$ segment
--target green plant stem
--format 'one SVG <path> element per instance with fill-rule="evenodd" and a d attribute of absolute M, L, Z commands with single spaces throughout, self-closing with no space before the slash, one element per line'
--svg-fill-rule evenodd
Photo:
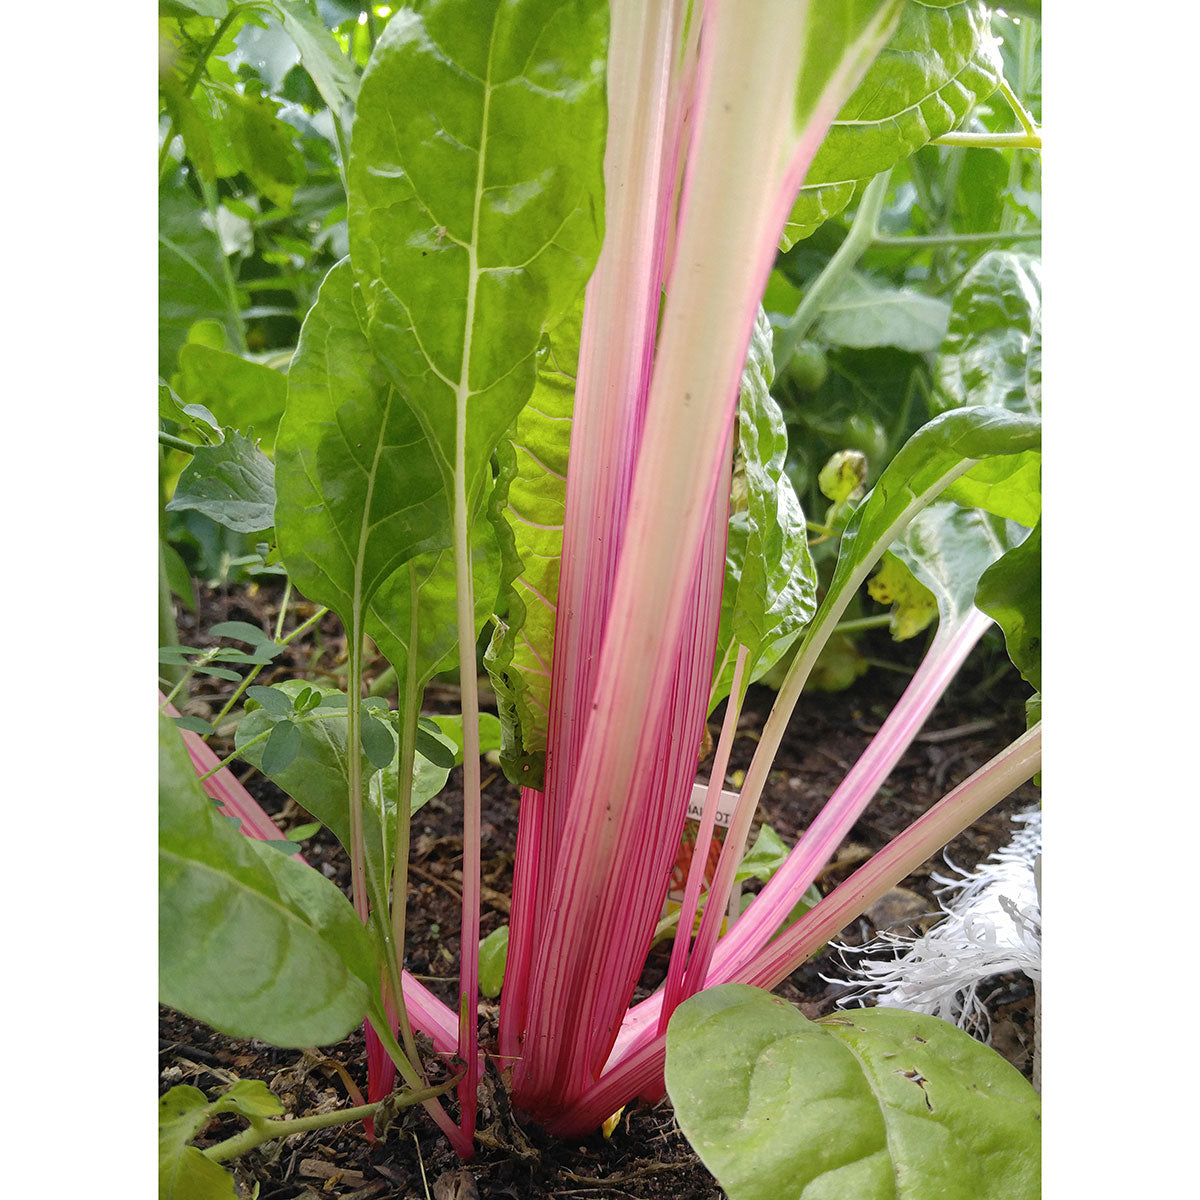
<path fill-rule="evenodd" d="M 352 903 L 364 926 L 368 920 L 368 899 L 365 876 L 365 845 L 363 823 L 362 743 L 361 744 L 363 641 L 362 631 L 356 624 L 348 631 L 347 739 L 349 798 L 349 825 Z"/>
<path fill-rule="evenodd" d="M 182 451 L 189 454 L 193 454 L 197 448 L 196 445 L 174 436 L 159 430 L 158 439 L 160 444 L 169 448 Z"/>
<path fill-rule="evenodd" d="M 877 222 L 882 209 L 891 170 L 876 175 L 867 186 L 847 236 L 825 267 L 809 286 L 796 310 L 777 336 L 777 346 L 782 342 L 782 353 L 776 370 L 782 370 L 800 342 L 804 339 L 820 315 L 823 305 L 877 237 Z"/>
<path fill-rule="evenodd" d="M 1026 134 L 1040 137 L 1040 131 L 1031 115 L 1005 78 L 1001 77 L 998 89 L 1008 102 Z M 1025 39 L 1023 33 L 1021 47 L 1023 57 L 1025 45 Z"/>
<path fill-rule="evenodd" d="M 265 1118 L 251 1119 L 250 1127 L 233 1136 L 201 1151 L 205 1156 L 215 1162 L 224 1162 L 242 1155 L 268 1141 L 300 1133 L 352 1123 L 377 1115 L 386 1106 L 401 1109 L 436 1098 L 457 1086 L 461 1073 L 440 1084 L 394 1095 L 378 1102 L 305 1117 L 274 1119 Z"/>
<path fill-rule="evenodd" d="M 1040 134 L 1036 133 L 1017 132 L 983 133 L 956 131 L 941 136 L 933 140 L 934 145 L 998 149 L 1042 149 L 1042 140 Z"/>
<path fill-rule="evenodd" d="M 193 664 L 189 664 L 183 676 L 175 685 L 165 699 L 162 707 L 172 703 L 194 672 Z"/>
<path fill-rule="evenodd" d="M 1000 230 L 977 233 L 954 233 L 931 235 L 896 236 L 878 235 L 873 240 L 873 245 L 904 248 L 937 247 L 959 245 L 980 244 L 1001 241 L 1034 240 L 1041 237 L 1041 228 L 1007 231 Z"/>

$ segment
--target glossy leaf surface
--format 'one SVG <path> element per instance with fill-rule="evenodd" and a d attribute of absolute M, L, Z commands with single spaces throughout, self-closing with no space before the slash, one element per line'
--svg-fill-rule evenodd
<path fill-rule="evenodd" d="M 684 1003 L 673 1016 L 667 1034 L 666 1085 L 682 1130 L 732 1200 L 842 1200 L 930 1200 L 1035 1200 L 1040 1194 L 1040 1099 L 1026 1080 L 994 1051 L 940 1019 L 897 1009 L 866 1009 L 810 1022 L 789 1004 L 758 989 L 738 984 L 707 989 Z"/>
<path fill-rule="evenodd" d="M 320 873 L 240 834 L 204 795 L 178 732 L 166 717 L 160 719 L 159 977 L 161 1002 L 236 1037 L 258 1037 L 284 1047 L 334 1043 L 358 1023 L 369 1009 L 378 974 L 369 937 L 343 894 Z"/>
<path fill-rule="evenodd" d="M 941 409 L 970 404 L 1003 407 L 1015 412 L 1041 414 L 1041 266 L 1038 258 L 1009 251 L 993 251 L 983 256 L 968 272 L 957 289 L 952 302 L 949 327 L 936 364 L 934 404 Z"/>
<path fill-rule="evenodd" d="M 935 138 L 957 127 L 975 103 L 993 93 L 1001 74 L 1000 52 L 990 31 L 988 8 L 979 0 L 908 0 L 897 28 L 839 114 L 808 171 L 784 232 L 783 249 L 809 234 L 825 220 L 841 211 L 850 202 L 857 184 L 885 170 Z"/>
<path fill-rule="evenodd" d="M 376 47 L 361 85 L 349 172 L 351 259 L 364 291 L 372 345 L 420 417 L 436 461 L 448 481 L 456 475 L 456 449 L 462 433 L 466 494 L 473 505 L 481 493 L 491 451 L 531 394 L 542 331 L 557 324 L 582 289 L 595 261 L 601 235 L 602 154 L 605 124 L 604 53 L 608 6 L 596 0 L 490 0 L 436 0 L 393 17 Z"/>

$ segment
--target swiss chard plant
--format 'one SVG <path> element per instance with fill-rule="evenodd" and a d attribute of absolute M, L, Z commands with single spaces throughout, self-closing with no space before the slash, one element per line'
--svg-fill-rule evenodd
<path fill-rule="evenodd" d="M 789 1099 L 819 1141 L 821 1106 L 853 1064 L 887 1056 L 880 1039 L 912 1037 L 922 1046 L 894 1101 L 944 1104 L 964 1155 L 977 1145 L 970 1090 L 997 1071 L 998 1145 L 1032 1179 L 1034 1094 L 977 1053 L 927 1030 L 841 1017 L 816 1031 L 763 996 L 882 894 L 1040 768 L 1038 723 L 816 905 L 797 907 L 994 618 L 1025 678 L 1039 686 L 1035 526 L 1040 522 L 1040 283 L 1033 259 L 1001 248 L 978 260 L 935 314 L 920 306 L 903 320 L 936 323 L 936 413 L 871 468 L 871 490 L 839 489 L 838 553 L 819 589 L 805 516 L 790 477 L 786 420 L 769 389 L 815 327 L 854 345 L 849 310 L 881 306 L 880 284 L 851 269 L 877 231 L 890 173 L 935 139 L 1003 136 L 959 129 L 1004 80 L 986 6 L 973 0 L 763 0 L 751 5 L 722 0 L 427 0 L 393 12 L 360 77 L 317 33 L 305 4 L 180 4 L 224 37 L 239 9 L 275 13 L 337 120 L 348 252 L 325 273 L 283 380 L 282 412 L 258 417 L 249 440 L 183 387 L 164 390 L 168 445 L 191 456 L 171 503 L 260 538 L 292 588 L 338 615 L 347 633 L 347 691 L 293 682 L 245 691 L 236 748 L 338 836 L 351 860 L 351 898 L 276 846 L 266 820 L 195 729 L 162 729 L 162 1000 L 223 1030 L 295 1047 L 335 1040 L 366 1018 L 371 1076 L 367 1101 L 345 1119 L 386 1117 L 398 1103 L 422 1103 L 464 1158 L 472 1154 L 480 1073 L 491 1054 L 517 1107 L 555 1134 L 586 1134 L 634 1098 L 672 1093 L 688 1136 L 733 1196 L 778 1194 L 725 1178 L 740 1153 L 704 1098 L 706 1082 L 670 1059 L 717 1038 L 752 1065 L 754 1036 L 786 1041 L 815 1083 Z M 920 668 L 867 751 L 744 913 L 724 921 L 770 765 L 804 684 L 846 610 L 885 555 L 893 579 L 919 581 L 939 622 Z M 461 969 L 452 1005 L 438 1000 L 404 970 L 410 814 L 441 787 L 454 760 L 463 763 Z M 499 717 L 499 761 L 521 795 L 510 926 L 483 954 L 489 995 L 501 987 L 496 1039 L 480 1041 L 480 716 L 476 654 L 481 635 Z M 739 792 L 711 883 L 697 852 L 685 885 L 666 983 L 648 999 L 630 1004 L 659 924 L 693 793 L 703 803 L 697 845 L 708 850 L 746 687 L 781 662 L 778 694 Z M 762 302 L 778 255 L 857 202 L 850 231 L 791 313 L 767 315 Z M 843 1122 L 862 1133 L 834 1155 L 875 1186 L 902 1156 L 932 1153 L 895 1136 L 867 1077 Z M 199 177 L 222 177 L 210 128 L 192 114 L 200 69 L 166 90 L 172 133 L 179 129 Z M 167 1159 L 180 1172 L 211 1107 L 202 1096 L 169 1094 Z M 458 667 L 462 721 L 449 733 L 421 718 L 423 692 L 436 673 Z M 272 661 L 282 631 L 247 651 L 193 660 L 173 639 L 168 665 L 208 671 Z M 364 698 L 364 644 L 369 637 L 396 671 L 398 707 Z M 252 1122 L 246 1145 L 291 1131 L 253 1096 L 231 1095 L 226 1106 Z M 705 718 L 725 702 L 710 780 L 695 779 Z M 256 166 L 264 194 L 290 201 L 283 153 Z M 229 82 L 240 130 L 263 113 Z M 1028 146 L 1038 141 L 1027 111 L 1012 99 Z"/>

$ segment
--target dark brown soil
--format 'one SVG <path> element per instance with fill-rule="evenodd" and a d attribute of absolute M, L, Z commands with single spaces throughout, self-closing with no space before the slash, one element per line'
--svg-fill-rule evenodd
<path fill-rule="evenodd" d="M 432 1123 L 418 1110 L 391 1126 L 384 1140 L 370 1143 L 361 1125 L 337 1127 L 270 1144 L 238 1161 L 238 1182 L 264 1200 L 450 1198 L 705 1200 L 723 1195 L 678 1131 L 669 1104 L 627 1107 L 613 1135 L 559 1143 L 530 1125 L 514 1125 L 497 1086 L 490 1119 L 481 1114 L 478 1154 L 466 1173 Z M 818 884 L 824 893 L 1023 730 L 1026 687 L 1006 663 L 1001 644 L 985 638 Z M 345 1082 L 366 1090 L 365 1055 L 361 1031 L 317 1055 L 228 1038 L 165 1008 L 160 1024 L 160 1090 L 186 1082 L 214 1095 L 239 1078 L 264 1079 L 294 1116 L 356 1103 Z M 876 667 L 847 692 L 802 696 L 763 797 L 759 812 L 791 846 L 870 740 L 908 680 L 905 671 Z M 456 770 L 446 791 L 423 808 L 414 820 L 407 953 L 408 968 L 448 1001 L 456 978 L 462 841 Z M 516 820 L 515 791 L 496 768 L 484 773 L 482 935 L 507 921 Z M 1022 974 L 997 978 L 988 1002 L 994 1047 L 1028 1075 L 1032 1048 L 1032 987 Z M 204 593 L 199 616 L 182 615 L 182 640 L 204 645 L 200 631 L 226 618 L 249 620 L 269 630 L 277 609 L 277 592 Z M 1037 789 L 1028 784 L 946 848 L 952 862 L 972 868 L 1012 837 L 1011 814 L 1037 800 Z M 777 991 L 813 1018 L 831 1012 L 846 988 L 821 978 L 846 973 L 835 951 L 828 950 L 796 971 Z M 859 945 L 899 918 L 918 925 L 936 910 L 930 873 L 946 871 L 940 855 L 905 881 L 899 910 L 855 923 L 840 940 Z M 302 670 L 337 679 L 344 669 L 344 641 L 336 621 L 329 617 L 287 664 L 264 673 L 259 683 Z M 746 768 L 773 692 L 754 688 L 735 745 L 730 774 Z M 324 829 L 300 847 L 308 860 L 344 887 L 349 885 L 349 862 Z M 251 771 L 245 782 L 285 831 L 309 819 L 269 782 Z M 862 644 L 867 652 L 911 671 L 922 647 L 895 644 L 882 632 Z M 224 683 L 214 680 L 198 686 L 185 710 L 207 716 L 219 710 Z M 434 686 L 427 695 L 428 711 L 455 711 L 457 689 Z M 642 982 L 647 991 L 663 976 L 669 946 L 653 952 Z M 235 1123 L 211 1126 L 200 1146 L 236 1131 Z M 720 711 L 709 725 L 716 737 Z"/>

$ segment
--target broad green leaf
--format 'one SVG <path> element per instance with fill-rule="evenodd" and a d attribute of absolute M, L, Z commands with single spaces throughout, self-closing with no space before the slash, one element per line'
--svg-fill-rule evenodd
<path fill-rule="evenodd" d="M 1041 515 L 1041 451 L 1027 451 L 1016 455 L 1001 455 L 980 463 L 951 485 L 946 492 L 947 497 L 969 507 L 981 508 L 997 516 L 1013 520 L 1027 527 L 1035 526 Z"/>
<path fill-rule="evenodd" d="M 417 655 L 416 672 L 419 692 L 435 674 L 457 666 L 456 588 L 453 555 L 449 549 L 422 553 L 413 557 L 384 581 L 369 605 L 364 628 L 403 681 L 406 677 L 411 629 L 412 595 L 416 587 L 418 611 Z M 492 527 L 481 513 L 474 523 L 472 543 L 472 568 L 474 585 L 476 635 L 480 633 L 494 610 L 499 583 L 500 554 Z"/>
<path fill-rule="evenodd" d="M 1009 656 L 1023 676 L 1037 691 L 1041 692 L 1041 526 L 1040 520 L 1028 538 L 989 568 L 980 578 L 976 600 L 978 607 L 994 619 L 1004 632 Z"/>
<path fill-rule="evenodd" d="M 224 254 L 217 234 L 205 226 L 206 208 L 178 179 L 159 193 L 159 375 L 169 379 L 176 369 L 177 357 L 194 323 L 207 319 L 219 321 L 232 341 L 240 346 L 244 341 L 240 303 L 228 277 Z"/>
<path fill-rule="evenodd" d="M 218 424 L 247 433 L 251 430 L 271 448 L 274 443 L 278 424 L 284 410 L 287 391 L 287 377 L 279 371 L 226 351 L 192 343 L 181 348 L 179 359 L 180 373 L 173 382 L 182 400 L 189 404 L 199 404 L 216 416 Z"/>
<path fill-rule="evenodd" d="M 979 580 L 994 564 L 1027 539 L 1029 529 L 978 509 L 968 509 L 947 501 L 939 501 L 928 506 L 914 518 L 902 537 L 892 545 L 892 554 L 907 567 L 936 603 L 939 619 L 944 625 L 959 622 L 973 609 Z"/>
<path fill-rule="evenodd" d="M 170 720 L 160 718 L 159 980 L 161 1001 L 232 1036 L 261 1038 L 278 1045 L 298 1047 L 335 1042 L 361 1021 L 371 1005 L 378 974 L 369 937 L 345 897 L 330 881 L 304 864 L 269 850 L 262 854 L 217 811 L 201 789 L 184 744 Z"/>
<path fill-rule="evenodd" d="M 348 847 L 350 834 L 348 803 L 349 776 L 348 721 L 346 709 L 322 705 L 294 722 L 301 739 L 297 758 L 272 776 L 273 781 L 334 833 L 344 847 Z M 368 885 L 374 904 L 382 904 L 389 878 L 397 796 L 397 739 L 389 724 L 372 717 L 392 746 L 388 767 L 378 771 L 364 753 L 362 760 L 362 778 L 368 781 L 363 808 L 363 821 Z M 234 740 L 251 764 L 264 769 L 264 743 L 248 744 L 271 727 L 272 717 L 265 708 L 248 713 L 239 724 Z M 414 766 L 411 811 L 416 811 L 444 787 L 450 772 L 418 754 Z M 273 687 L 291 701 L 308 687 L 324 698 L 343 695 L 333 688 L 290 679 Z"/>
<path fill-rule="evenodd" d="M 1040 449 L 1041 419 L 992 408 L 954 408 L 928 422 L 904 444 L 883 472 L 872 490 L 855 510 L 843 533 L 837 563 L 820 609 L 807 630 L 789 677 L 800 683 L 843 611 L 869 571 L 921 510 L 948 490 L 949 485 L 981 461 L 1000 456 L 1012 456 Z"/>
<path fill-rule="evenodd" d="M 293 705 L 286 694 L 277 688 L 255 685 L 247 689 L 247 696 L 257 702 L 269 713 L 276 716 L 285 716 L 293 712 Z"/>
<path fill-rule="evenodd" d="M 173 133 L 182 136 L 186 154 L 202 177 L 211 182 L 218 178 L 214 152 L 207 123 L 190 96 L 186 93 L 181 76 L 174 69 L 160 74 L 160 85 L 163 107 L 172 122 Z"/>
<path fill-rule="evenodd" d="M 374 50 L 360 87 L 349 168 L 351 261 L 364 291 L 371 344 L 418 415 L 449 490 L 456 473 L 457 429 L 464 429 L 462 484 L 471 509 L 482 495 L 492 450 L 531 394 L 542 331 L 557 325 L 590 276 L 601 240 L 607 5 L 598 0 L 430 0 L 417 12 L 405 8 L 393 16 Z"/>
<path fill-rule="evenodd" d="M 194 509 L 229 529 L 244 533 L 270 529 L 274 521 L 275 497 L 275 469 L 254 441 L 229 428 L 224 441 L 217 446 L 198 446 L 181 474 L 171 501 L 165 507 L 168 512 Z"/>
<path fill-rule="evenodd" d="M 742 379 L 738 416 L 738 441 L 717 652 L 708 710 L 729 694 L 739 645 L 749 650 L 743 688 L 766 672 L 783 654 L 815 611 L 815 572 L 809 552 L 804 514 L 784 468 L 787 451 L 787 431 L 781 411 L 769 392 L 773 374 L 770 326 L 761 307 L 756 319 Z"/>
<path fill-rule="evenodd" d="M 300 0 L 274 0 L 281 15 L 283 27 L 294 41 L 300 53 L 301 63 L 310 76 L 320 95 L 335 115 L 340 113 L 346 104 L 354 99 L 358 86 L 358 78 L 349 59 L 343 54 L 338 43 L 319 16 Z"/>
<path fill-rule="evenodd" d="M 509 926 L 503 925 L 496 929 L 481 941 L 479 948 L 479 988 L 482 995 L 489 998 L 493 998 L 499 995 L 502 988 L 507 956 L 509 937 Z"/>
<path fill-rule="evenodd" d="M 336 610 L 352 637 L 361 636 L 363 614 L 374 593 L 401 563 L 419 552 L 447 544 L 447 517 L 439 473 L 431 461 L 418 424 L 401 396 L 383 375 L 358 323 L 354 282 L 349 263 L 344 260 L 330 271 L 302 328 L 299 345 L 289 371 L 287 406 L 276 441 L 277 537 L 289 575 L 305 595 Z"/>
<path fill-rule="evenodd" d="M 263 746 L 261 758 L 261 768 L 263 773 L 271 777 L 277 776 L 287 769 L 297 758 L 301 750 L 302 736 L 298 726 L 289 721 L 285 720 L 275 725 Z"/>
<path fill-rule="evenodd" d="M 844 1200 L 1036 1200 L 1040 1195 L 1040 1100 L 1028 1082 L 993 1050 L 940 1019 L 896 1009 L 864 1009 L 810 1022 L 789 1004 L 759 989 L 733 983 L 703 991 L 678 1007 L 667 1032 L 666 1085 L 681 1129 L 732 1200 Z"/>
<path fill-rule="evenodd" d="M 890 346 L 917 353 L 934 351 L 941 345 L 945 336 L 950 314 L 949 306 L 942 300 L 905 288 L 882 287 L 857 274 L 851 274 L 823 307 L 816 331 L 824 342 L 855 348 Z"/>
<path fill-rule="evenodd" d="M 897 28 L 835 120 L 806 175 L 781 240 L 784 251 L 847 206 L 857 185 L 903 160 L 931 140 L 959 126 L 974 105 L 994 91 L 1002 74 L 999 51 L 989 27 L 989 10 L 982 0 L 908 0 Z"/>
<path fill-rule="evenodd" d="M 1038 257 L 998 249 L 983 256 L 965 275 L 954 295 L 947 334 L 936 364 L 933 404 L 941 410 L 964 405 L 987 405 L 1007 408 L 1015 412 L 1041 414 L 1041 266 Z"/>

